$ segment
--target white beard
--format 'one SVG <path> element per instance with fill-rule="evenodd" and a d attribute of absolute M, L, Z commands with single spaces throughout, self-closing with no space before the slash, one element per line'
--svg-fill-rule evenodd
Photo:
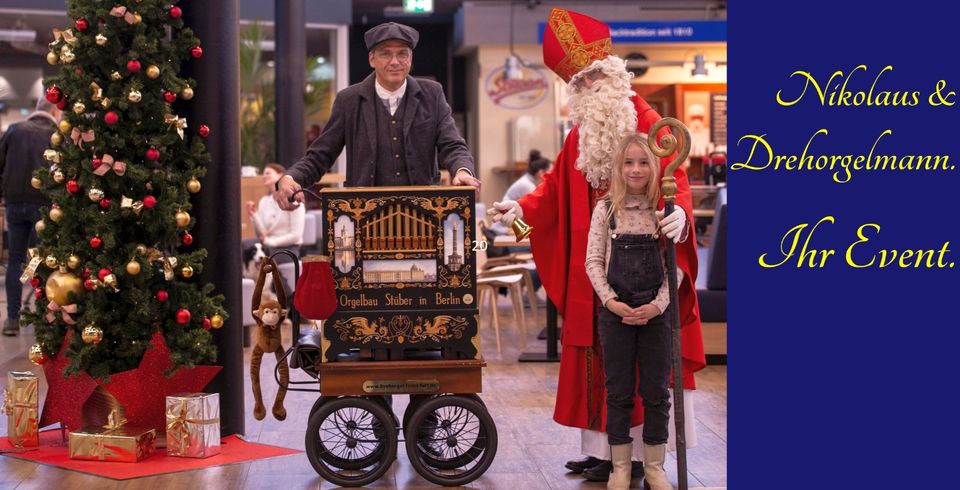
<path fill-rule="evenodd" d="M 596 81 L 590 89 L 584 88 L 578 93 L 571 94 L 569 101 L 570 111 L 574 122 L 579 125 L 579 153 L 576 163 L 576 168 L 581 171 L 594 188 L 607 188 L 614 156 L 622 137 L 637 132 L 637 116 L 635 107 L 630 98 L 634 93 L 630 88 L 629 75 L 624 71 L 626 77 L 620 76 L 610 77 Z"/>

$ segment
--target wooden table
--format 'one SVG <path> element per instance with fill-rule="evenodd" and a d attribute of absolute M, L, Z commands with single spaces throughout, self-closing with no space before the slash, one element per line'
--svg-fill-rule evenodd
<path fill-rule="evenodd" d="M 492 245 L 498 247 L 530 247 L 530 242 L 529 237 L 525 238 L 518 242 L 515 235 L 509 234 L 507 235 L 500 235 L 496 236 Z"/>

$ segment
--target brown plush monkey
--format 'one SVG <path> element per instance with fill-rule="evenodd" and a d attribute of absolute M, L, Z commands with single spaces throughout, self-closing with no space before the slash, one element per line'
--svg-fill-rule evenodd
<path fill-rule="evenodd" d="M 286 411 L 283 404 L 289 381 L 289 369 L 284 354 L 281 338 L 280 326 L 288 312 L 277 300 L 266 300 L 252 313 L 259 327 L 256 343 L 253 350 L 250 368 L 250 374 L 255 402 L 254 415 L 257 420 L 262 420 L 265 416 L 265 409 L 262 398 L 260 382 L 260 370 L 262 357 L 265 352 L 274 352 L 278 363 L 280 374 L 280 384 L 272 411 L 277 420 L 284 420 L 286 416 Z"/>

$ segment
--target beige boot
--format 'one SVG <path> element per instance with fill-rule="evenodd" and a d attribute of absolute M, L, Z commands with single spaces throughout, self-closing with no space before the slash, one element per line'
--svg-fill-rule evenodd
<path fill-rule="evenodd" d="M 607 490 L 628 490 L 630 486 L 632 464 L 631 460 L 632 446 L 631 442 L 626 444 L 611 445 L 611 457 L 613 470 L 609 478 L 607 485 Z"/>
<path fill-rule="evenodd" d="M 673 487 L 669 481 L 663 468 L 666 451 L 666 444 L 652 445 L 644 444 L 644 486 L 646 489 L 659 490 L 673 490 Z"/>

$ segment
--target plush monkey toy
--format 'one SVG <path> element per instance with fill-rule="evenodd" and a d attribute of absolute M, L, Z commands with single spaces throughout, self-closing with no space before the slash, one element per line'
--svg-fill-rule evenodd
<path fill-rule="evenodd" d="M 287 314 L 287 310 L 274 300 L 267 300 L 262 303 L 258 309 L 252 312 L 258 325 L 258 335 L 252 355 L 250 371 L 252 385 L 255 402 L 254 415 L 257 420 L 262 420 L 265 416 L 265 409 L 262 398 L 259 373 L 263 354 L 267 352 L 274 352 L 279 365 L 280 377 L 280 384 L 272 411 L 277 420 L 284 420 L 286 416 L 286 411 L 283 404 L 289 381 L 289 369 L 284 354 L 281 338 L 280 326 Z"/>

